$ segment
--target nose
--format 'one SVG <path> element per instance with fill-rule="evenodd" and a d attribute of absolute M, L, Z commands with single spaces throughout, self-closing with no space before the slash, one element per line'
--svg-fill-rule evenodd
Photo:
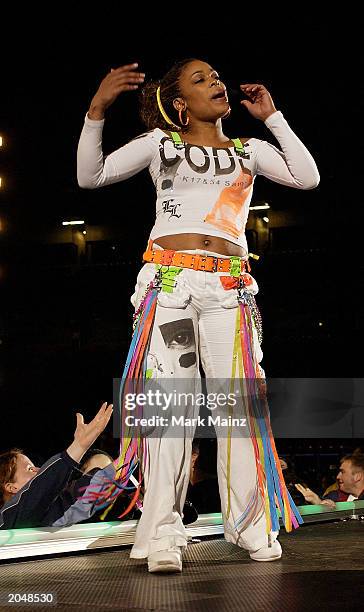
<path fill-rule="evenodd" d="M 219 86 L 221 85 L 220 79 L 218 78 L 214 78 L 211 83 L 210 86 L 210 87 L 214 85 Z"/>

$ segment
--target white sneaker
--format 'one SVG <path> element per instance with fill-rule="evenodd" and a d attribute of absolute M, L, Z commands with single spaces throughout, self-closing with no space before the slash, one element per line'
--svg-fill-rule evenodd
<path fill-rule="evenodd" d="M 256 551 L 249 553 L 251 558 L 256 561 L 273 561 L 281 558 L 282 554 L 282 549 L 280 543 L 276 539 L 269 548 L 268 545 L 261 548 Z"/>
<path fill-rule="evenodd" d="M 182 572 L 182 555 L 181 550 L 179 546 L 175 546 L 165 550 L 159 551 L 151 553 L 148 557 L 148 571 L 152 573 L 155 572 L 165 572 L 163 573 Z"/>

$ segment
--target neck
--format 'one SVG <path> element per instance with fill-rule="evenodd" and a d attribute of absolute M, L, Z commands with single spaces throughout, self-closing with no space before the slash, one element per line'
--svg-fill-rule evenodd
<path fill-rule="evenodd" d="M 3 496 L 4 504 L 8 502 L 8 501 L 12 499 L 13 495 L 14 494 L 8 494 L 4 493 Z"/>
<path fill-rule="evenodd" d="M 353 487 L 352 494 L 358 497 L 363 491 L 364 490 L 364 486 L 362 482 L 359 483 Z"/>
<path fill-rule="evenodd" d="M 224 135 L 222 128 L 221 119 L 218 120 L 209 122 L 210 121 L 203 121 L 195 120 L 191 122 L 187 130 L 182 132 L 184 136 L 186 135 L 188 139 L 203 143 L 207 146 L 222 142 L 230 141 L 228 137 Z"/>

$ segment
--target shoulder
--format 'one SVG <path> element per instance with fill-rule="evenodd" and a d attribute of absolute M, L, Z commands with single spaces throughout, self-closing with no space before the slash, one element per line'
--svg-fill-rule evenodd
<path fill-rule="evenodd" d="M 134 137 L 129 143 L 134 146 L 135 150 L 141 151 L 145 150 L 149 151 L 153 158 L 158 153 L 159 149 L 159 145 L 163 136 L 163 132 L 157 128 L 151 130 L 144 132 Z"/>
<path fill-rule="evenodd" d="M 138 135 L 133 138 L 133 141 L 136 141 L 140 139 L 153 139 L 155 136 L 155 130 L 149 130 Z"/>
<path fill-rule="evenodd" d="M 246 149 L 246 152 L 250 154 L 251 156 L 255 157 L 258 153 L 261 144 L 265 142 L 265 141 L 259 139 L 254 137 L 240 137 L 240 139 L 243 145 Z"/>
<path fill-rule="evenodd" d="M 171 132 L 164 130 L 161 129 L 157 127 L 141 134 L 140 134 L 133 139 L 134 141 L 137 140 L 142 139 L 151 141 L 155 143 L 159 143 L 163 138 L 167 138 L 171 139 L 172 137 Z"/>
<path fill-rule="evenodd" d="M 336 502 L 337 501 L 339 500 L 340 495 L 339 490 L 333 490 L 323 496 L 323 498 L 324 500 L 329 499 Z"/>

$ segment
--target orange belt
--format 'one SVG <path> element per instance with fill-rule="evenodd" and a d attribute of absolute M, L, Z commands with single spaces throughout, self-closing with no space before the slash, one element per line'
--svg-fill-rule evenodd
<path fill-rule="evenodd" d="M 172 250 L 155 250 L 148 248 L 143 255 L 143 261 L 151 263 L 159 264 L 163 266 L 173 266 L 192 269 L 196 271 L 215 272 L 223 272 L 230 273 L 234 276 L 240 276 L 240 273 L 244 272 L 246 268 L 250 271 L 250 267 L 248 262 L 239 257 L 221 258 L 210 256 L 205 256 L 198 254 L 179 252 Z"/>

